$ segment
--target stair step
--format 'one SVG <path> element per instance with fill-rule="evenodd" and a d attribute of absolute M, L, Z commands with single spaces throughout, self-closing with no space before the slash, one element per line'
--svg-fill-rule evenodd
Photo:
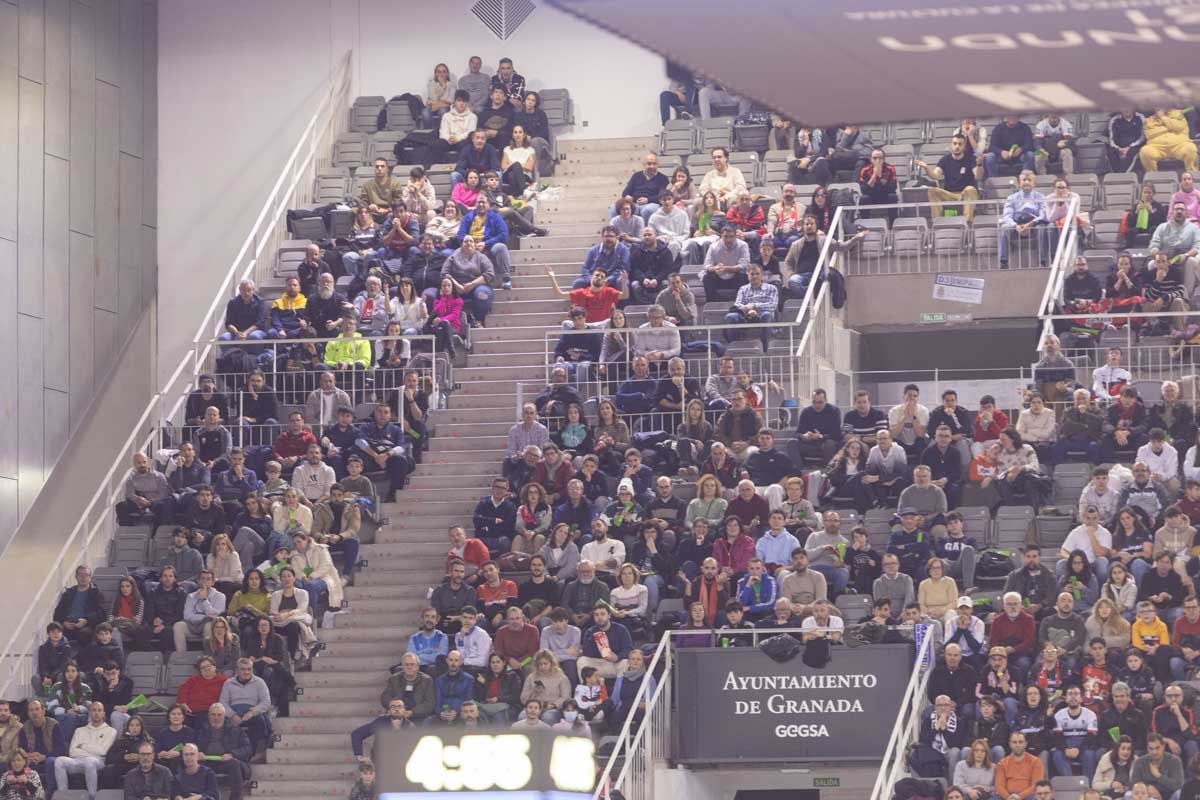
<path fill-rule="evenodd" d="M 318 784 L 331 778 L 341 778 L 345 783 L 342 791 L 348 792 L 347 786 L 352 785 L 358 766 L 352 761 L 348 763 L 308 764 L 263 764 L 253 765 L 253 776 L 256 781 L 263 782 L 269 781 L 273 783 L 278 782 L 282 785 L 290 783 L 298 788 L 309 786 L 310 782 Z"/>
<path fill-rule="evenodd" d="M 291 718 L 301 719 L 315 717 L 324 717 L 333 714 L 353 714 L 361 716 L 365 721 L 379 714 L 378 697 L 365 699 L 360 695 L 358 699 L 344 700 L 330 700 L 320 701 L 310 698 L 306 694 L 301 701 L 291 705 Z"/>
<path fill-rule="evenodd" d="M 276 732 L 283 734 L 294 732 L 299 733 L 330 733 L 347 734 L 367 720 L 357 716 L 348 716 L 344 715 L 311 718 L 305 718 L 289 717 L 285 719 L 277 719 L 272 723 Z"/>
<path fill-rule="evenodd" d="M 455 489 L 459 491 L 469 491 L 473 493 L 486 489 L 490 486 L 493 476 L 455 475 L 423 475 L 414 477 L 410 488 L 419 491 L 427 489 Z"/>
<path fill-rule="evenodd" d="M 566 315 L 565 303 L 558 311 L 530 313 L 499 314 L 488 316 L 487 323 L 490 327 L 497 328 L 522 327 L 539 327 L 548 328 L 556 326 L 560 326 Z"/>
<path fill-rule="evenodd" d="M 400 651 L 392 654 L 361 656 L 336 656 L 324 654 L 312 661 L 313 671 L 327 672 L 360 670 L 369 671 L 388 671 L 399 659 Z"/>
<path fill-rule="evenodd" d="M 530 239 L 522 242 L 521 252 L 553 251 L 566 249 L 585 248 L 590 248 L 599 241 L 599 236 L 597 231 L 577 234 L 561 234 L 556 231 L 551 231 L 551 236 Z"/>
<path fill-rule="evenodd" d="M 347 601 L 353 604 L 362 600 L 383 599 L 385 598 L 395 603 L 400 603 L 413 599 L 423 599 L 425 595 L 423 587 L 411 586 L 389 586 L 373 585 L 365 586 L 355 585 L 344 590 Z M 439 546 L 445 555 L 450 546 L 444 540 Z M 446 535 L 443 531 L 442 538 L 446 540 Z M 366 574 L 365 570 L 360 574 Z"/>
<path fill-rule="evenodd" d="M 267 767 L 278 765 L 335 764 L 349 764 L 356 765 L 357 761 L 349 747 L 349 737 L 336 737 L 341 740 L 335 743 L 331 741 L 328 747 L 320 748 L 280 748 L 277 743 L 276 748 L 267 751 Z"/>
<path fill-rule="evenodd" d="M 473 341 L 473 349 L 471 355 L 475 357 L 502 355 L 506 363 L 530 367 L 541 366 L 545 364 L 547 342 L 543 338 L 533 339 L 527 339 L 523 338 L 504 341 Z M 548 347 L 552 350 L 556 340 L 551 338 Z"/>
<path fill-rule="evenodd" d="M 469 451 L 474 452 L 480 449 L 503 449 L 507 442 L 506 436 L 494 436 L 448 438 L 438 437 L 438 447 L 445 452 L 462 451 Z"/>
<path fill-rule="evenodd" d="M 546 210 L 538 209 L 537 218 L 540 224 L 547 226 L 576 223 L 594 225 L 596 230 L 611 219 L 607 215 L 607 208 L 600 206 L 576 210 Z"/>
<path fill-rule="evenodd" d="M 327 749 L 331 751 L 343 751 L 349 755 L 348 738 L 338 734 L 290 733 L 282 736 L 272 749 L 268 750 L 268 761 L 271 761 L 271 755 L 280 751 L 297 750 L 304 752 L 309 752 L 320 749 Z"/>
<path fill-rule="evenodd" d="M 633 152 L 640 157 L 657 146 L 658 138 L 645 136 L 604 139 L 577 139 L 559 140 L 558 145 L 558 152 L 575 158 L 602 153 L 618 152 L 616 153 Z"/>
<path fill-rule="evenodd" d="M 368 601 L 359 602 L 371 602 L 371 607 L 356 608 L 355 613 L 344 615 L 345 622 L 338 621 L 337 629 L 364 628 L 372 631 L 378 628 L 401 625 L 409 621 L 408 633 L 415 629 L 418 620 L 420 608 L 424 608 L 424 603 L 407 611 L 399 610 L 394 606 Z M 410 584 L 423 584 L 423 588 L 428 591 L 429 587 L 439 580 L 440 572 L 425 575 L 423 581 L 413 577 L 407 579 Z M 395 659 L 383 666 L 385 672 L 400 660 L 397 654 Z"/>
<path fill-rule="evenodd" d="M 356 584 L 364 586 L 391 585 L 403 585 L 407 582 L 418 584 L 425 583 L 426 585 L 435 572 L 427 570 L 397 572 L 393 571 L 388 573 L 371 571 L 365 571 L 360 575 L 356 577 Z M 350 615 L 347 620 L 347 624 L 356 624 L 358 619 L 357 615 Z M 440 567 L 436 573 L 441 573 Z M 469 514 L 465 515 L 469 520 Z"/>
<path fill-rule="evenodd" d="M 441 463 L 426 460 L 421 466 L 420 476 L 414 475 L 414 481 L 421 477 L 428 477 L 433 478 L 447 476 L 456 476 L 486 478 L 483 486 L 490 486 L 490 482 L 496 475 L 495 471 L 491 474 L 482 476 L 468 476 L 463 473 L 468 471 L 464 464 Z M 506 425 L 512 425 L 509 421 Z M 469 470 L 475 472 L 480 470 Z M 380 541 L 377 536 L 376 541 Z"/>
<path fill-rule="evenodd" d="M 550 261 L 567 264 L 572 263 L 581 266 L 591 245 L 595 243 L 595 236 L 588 242 L 582 242 L 576 245 L 558 245 L 552 248 L 548 247 L 524 247 L 520 250 L 512 252 L 512 263 L 528 267 L 535 264 L 543 264 Z M 536 239 L 529 239 L 530 242 L 542 242 L 546 240 Z"/>
<path fill-rule="evenodd" d="M 339 645 L 356 643 L 368 640 L 368 636 L 373 634 L 374 638 L 369 640 L 376 648 L 381 641 L 395 642 L 406 641 L 413 629 L 413 625 L 403 626 L 396 625 L 384 628 L 366 629 L 364 625 L 356 627 L 348 624 L 337 624 L 332 628 L 322 628 L 318 633 L 318 638 L 330 645 L 335 643 Z M 400 620 L 409 615 L 415 622 L 421 609 L 425 606 L 425 602 L 414 602 L 407 606 L 398 606 L 391 600 L 375 601 L 360 600 L 352 608 L 354 613 L 338 615 L 337 619 L 346 619 L 348 623 L 361 608 L 362 604 L 373 602 L 387 604 L 395 620 Z"/>
<path fill-rule="evenodd" d="M 397 542 L 402 540 L 398 537 L 391 541 L 379 539 L 380 534 L 386 534 L 389 529 L 385 528 L 377 531 L 375 544 L 363 545 L 360 550 L 362 557 L 372 559 L 380 557 L 386 558 L 402 556 L 444 556 L 447 548 L 444 542 L 407 542 L 403 548 L 397 546 Z M 427 468 L 423 464 L 421 468 Z"/>
<path fill-rule="evenodd" d="M 376 702 L 375 708 L 367 713 L 372 714 L 382 711 L 377 703 L 379 694 L 386 682 L 386 678 L 380 678 L 377 691 L 364 685 L 354 685 L 342 687 L 318 687 L 306 688 L 304 694 L 300 696 L 300 702 L 307 704 L 311 702 L 359 701 L 370 699 Z M 290 736 L 301 736 L 296 733 Z"/>
<path fill-rule="evenodd" d="M 340 673 L 308 671 L 296 673 L 297 685 L 305 688 L 306 692 L 309 688 L 328 687 L 344 688 L 351 687 L 382 687 L 388 680 L 390 664 L 383 668 Z M 278 721 L 275 728 L 278 730 Z"/>
<path fill-rule="evenodd" d="M 253 796 L 283 797 L 289 800 L 328 800 L 333 797 L 342 800 L 347 796 L 351 782 L 347 780 L 291 781 L 265 780 L 259 782 L 253 792 Z"/>

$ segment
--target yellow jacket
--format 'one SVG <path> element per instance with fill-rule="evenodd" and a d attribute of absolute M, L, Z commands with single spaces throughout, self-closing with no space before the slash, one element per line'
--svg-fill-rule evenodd
<path fill-rule="evenodd" d="M 1148 144 L 1171 146 L 1183 143 L 1188 141 L 1189 126 L 1181 110 L 1170 110 L 1163 114 L 1155 114 L 1147 117 L 1144 127 L 1144 133 Z"/>
<path fill-rule="evenodd" d="M 371 344 L 356 331 L 352 337 L 341 336 L 327 343 L 325 349 L 325 364 L 330 365 L 335 365 L 339 363 L 351 363 L 358 364 L 365 368 L 369 368 L 372 358 Z"/>

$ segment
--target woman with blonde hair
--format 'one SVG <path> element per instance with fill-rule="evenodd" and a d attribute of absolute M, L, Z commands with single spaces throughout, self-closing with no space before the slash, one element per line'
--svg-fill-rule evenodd
<path fill-rule="evenodd" d="M 1085 621 L 1085 629 L 1089 640 L 1093 638 L 1102 638 L 1109 650 L 1123 650 L 1129 645 L 1131 636 L 1131 625 L 1118 611 L 1116 606 L 1112 600 L 1102 596 L 1094 605 L 1090 614 Z"/>
<path fill-rule="evenodd" d="M 207 558 L 207 566 L 214 574 L 215 588 L 225 596 L 228 602 L 241 589 L 241 585 L 244 575 L 243 566 L 238 552 L 234 549 L 232 541 L 228 534 L 222 533 L 215 536 L 212 541 L 211 551 Z"/>
<path fill-rule="evenodd" d="M 531 700 L 540 700 L 543 710 L 541 719 L 548 724 L 554 724 L 561 719 L 560 711 L 561 705 L 573 695 L 570 681 L 561 668 L 554 654 L 548 650 L 543 649 L 536 652 L 533 659 L 533 669 L 527 677 L 521 692 L 521 703 L 527 703 Z"/>
<path fill-rule="evenodd" d="M 234 674 L 238 660 L 241 656 L 240 640 L 238 634 L 234 633 L 228 619 L 222 615 L 213 620 L 209 634 L 205 639 L 203 645 L 204 654 L 212 658 L 221 673 L 230 676 Z"/>
<path fill-rule="evenodd" d="M 710 527 L 715 530 L 720 528 L 728 506 L 728 501 L 724 498 L 722 487 L 716 477 L 710 474 L 706 474 L 699 477 L 696 483 L 696 496 L 689 502 L 685 515 L 685 528 L 690 531 L 696 518 L 703 518 L 707 520 Z"/>

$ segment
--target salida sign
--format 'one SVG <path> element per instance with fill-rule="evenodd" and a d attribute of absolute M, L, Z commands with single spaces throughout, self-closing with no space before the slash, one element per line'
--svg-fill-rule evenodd
<path fill-rule="evenodd" d="M 799 657 L 780 665 L 754 648 L 686 649 L 677 653 L 678 718 L 674 759 L 680 762 L 844 760 L 866 760 L 882 758 L 911 672 L 912 648 L 907 644 L 834 649 L 833 660 L 823 669 L 808 668 Z"/>

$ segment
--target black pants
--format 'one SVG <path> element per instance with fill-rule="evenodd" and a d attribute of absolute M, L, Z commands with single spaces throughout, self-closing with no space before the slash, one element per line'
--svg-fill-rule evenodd
<path fill-rule="evenodd" d="M 736 295 L 737 290 L 743 285 L 748 284 L 748 278 L 744 273 L 740 273 L 729 279 L 718 278 L 715 272 L 703 272 L 702 283 L 706 297 L 706 304 L 721 299 L 718 294 L 729 295 Z"/>
<path fill-rule="evenodd" d="M 813 181 L 823 186 L 831 182 L 833 174 L 829 159 L 824 157 L 819 157 L 811 160 L 807 167 L 803 168 L 799 167 L 797 161 L 793 161 L 789 167 L 789 179 L 794 183 L 809 183 Z"/>
<path fill-rule="evenodd" d="M 504 172 L 503 181 L 508 186 L 508 193 L 519 198 L 530 184 L 530 178 L 525 172 L 521 164 L 514 163 Z"/>
<path fill-rule="evenodd" d="M 1125 172 L 1133 170 L 1138 171 L 1141 169 L 1139 156 L 1140 146 L 1130 148 L 1124 157 L 1121 156 L 1118 149 L 1110 146 L 1107 150 L 1108 159 L 1111 172 Z"/>

